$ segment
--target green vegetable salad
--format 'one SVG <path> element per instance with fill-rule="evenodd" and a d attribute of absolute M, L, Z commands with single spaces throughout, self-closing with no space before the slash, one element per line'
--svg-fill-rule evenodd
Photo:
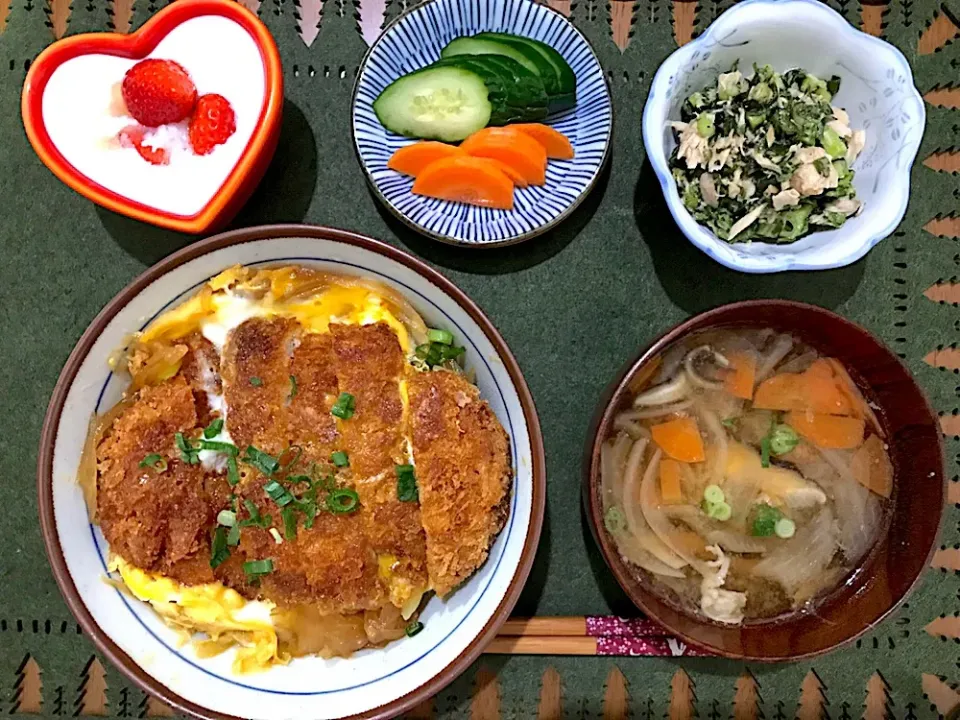
<path fill-rule="evenodd" d="M 838 76 L 825 81 L 796 68 L 779 75 L 768 65 L 754 67 L 753 78 L 746 77 L 735 67 L 719 76 L 716 83 L 690 96 L 682 105 L 681 120 L 669 123 L 677 135 L 678 146 L 671 155 L 672 172 L 685 207 L 720 238 L 730 243 L 753 241 L 791 243 L 814 231 L 839 227 L 862 208 L 852 183 L 854 172 L 850 166 L 865 145 L 865 131 L 850 129 L 847 112 L 830 104 L 841 84 Z"/>

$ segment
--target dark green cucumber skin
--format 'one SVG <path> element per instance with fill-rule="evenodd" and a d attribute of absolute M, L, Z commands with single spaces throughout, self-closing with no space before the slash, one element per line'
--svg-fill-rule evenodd
<path fill-rule="evenodd" d="M 526 44 L 543 55 L 553 65 L 559 76 L 560 82 L 558 95 L 569 95 L 575 98 L 576 90 L 576 78 L 572 69 L 560 53 L 546 43 L 526 37 L 494 32 L 484 32 L 475 37 L 480 38 L 486 38 L 498 40 L 509 40 Z"/>
<path fill-rule="evenodd" d="M 441 51 L 441 57 L 446 58 L 456 55 L 505 55 L 516 54 L 526 59 L 529 63 L 528 68 L 536 68 L 536 72 L 540 76 L 549 97 L 560 95 L 560 78 L 552 63 L 547 60 L 544 55 L 525 44 L 507 40 L 479 39 L 473 36 L 458 38 L 452 41 Z"/>
<path fill-rule="evenodd" d="M 494 99 L 494 84 L 500 83 L 506 104 L 513 111 L 519 112 L 521 119 L 504 122 L 495 122 L 491 118 L 491 125 L 512 122 L 534 122 L 544 119 L 548 113 L 548 97 L 539 76 L 535 75 L 517 62 L 505 56 L 489 55 L 456 55 L 442 60 L 434 64 L 447 64 L 466 68 L 481 74 L 491 93 L 490 100 L 494 107 L 494 115 L 500 116 L 498 104 L 499 94 Z"/>

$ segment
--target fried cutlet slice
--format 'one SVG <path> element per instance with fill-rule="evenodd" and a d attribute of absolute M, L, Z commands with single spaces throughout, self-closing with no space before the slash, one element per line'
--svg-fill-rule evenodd
<path fill-rule="evenodd" d="M 222 477 L 205 473 L 201 466 L 182 463 L 174 441 L 175 432 L 190 434 L 199 426 L 193 391 L 183 376 L 179 374 L 159 385 L 141 388 L 129 406 L 116 419 L 97 448 L 98 480 L 97 504 L 100 526 L 113 551 L 140 568 L 175 575 L 178 564 L 198 554 L 209 556 L 209 533 L 230 490 Z M 162 473 L 139 465 L 150 454 L 158 454 L 166 460 L 167 468 Z"/>
<path fill-rule="evenodd" d="M 337 421 L 341 436 L 340 447 L 348 453 L 353 485 L 359 495 L 367 540 L 377 556 L 381 578 L 389 588 L 391 601 L 398 607 L 427 587 L 425 540 L 417 502 L 401 502 L 397 496 L 396 464 L 408 464 L 407 440 L 404 436 L 404 412 L 401 386 L 406 362 L 396 335 L 385 323 L 362 325 L 331 325 L 339 390 L 354 395 L 355 407 L 352 418 Z"/>
<path fill-rule="evenodd" d="M 427 566 L 432 587 L 441 596 L 446 595 L 471 575 L 487 558 L 490 545 L 506 522 L 512 475 L 507 435 L 486 402 L 480 399 L 478 389 L 458 374 L 441 369 L 428 372 L 411 372 L 408 379 L 413 454 L 419 491 L 421 520 L 426 534 Z"/>

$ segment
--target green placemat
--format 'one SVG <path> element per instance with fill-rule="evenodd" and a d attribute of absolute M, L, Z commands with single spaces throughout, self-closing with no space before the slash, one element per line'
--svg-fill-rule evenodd
<path fill-rule="evenodd" d="M 928 127 L 913 176 L 913 196 L 902 226 L 861 261 L 840 271 L 749 277 L 723 269 L 693 248 L 674 227 L 644 154 L 639 121 L 653 70 L 673 49 L 729 6 L 730 0 L 578 2 L 556 0 L 593 43 L 612 84 L 616 118 L 612 166 L 583 207 L 554 233 L 516 247 L 482 252 L 447 247 L 414 235 L 387 216 L 367 191 L 350 143 L 348 105 L 357 66 L 377 29 L 406 5 L 398 0 L 325 0 L 265 0 L 258 11 L 277 38 L 285 64 L 286 105 L 279 151 L 262 185 L 233 226 L 297 221 L 341 227 L 378 237 L 427 259 L 478 301 L 504 335 L 525 372 L 539 409 L 548 455 L 548 511 L 537 562 L 516 612 L 520 615 L 633 614 L 632 607 L 606 572 L 581 517 L 579 461 L 595 400 L 618 367 L 643 344 L 688 315 L 727 301 L 758 297 L 790 297 L 830 307 L 879 334 L 907 361 L 953 432 L 960 388 L 951 369 L 960 362 L 954 352 L 929 353 L 956 340 L 960 326 L 949 279 L 960 273 L 960 180 L 957 175 L 960 120 L 958 46 L 958 0 L 895 0 L 889 5 L 862 6 L 853 0 L 830 1 L 854 24 L 864 23 L 900 48 L 911 62 L 921 92 L 928 93 Z M 36 449 L 44 410 L 61 366 L 78 337 L 97 311 L 138 272 L 191 239 L 130 221 L 92 205 L 57 181 L 34 156 L 19 119 L 19 92 L 28 64 L 56 33 L 137 28 L 163 0 L 0 0 L 0 244 L 0 386 L 4 390 L 0 431 L 0 712 L 23 717 L 103 714 L 121 718 L 165 713 L 94 653 L 61 600 L 43 553 L 34 492 Z M 486 657 L 417 714 L 457 717 L 691 717 L 860 717 L 931 718 L 960 700 L 950 684 L 960 678 L 960 652 L 954 642 L 960 623 L 949 620 L 960 607 L 958 511 L 950 506 L 943 515 L 942 550 L 908 605 L 855 645 L 816 661 L 769 667 L 709 659 Z M 960 443 L 947 439 L 948 474 L 958 472 Z"/>

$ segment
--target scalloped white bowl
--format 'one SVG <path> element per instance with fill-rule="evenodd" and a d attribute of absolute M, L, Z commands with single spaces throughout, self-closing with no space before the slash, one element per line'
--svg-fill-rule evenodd
<path fill-rule="evenodd" d="M 642 129 L 647 155 L 658 178 L 673 218 L 690 241 L 716 261 L 732 269 L 753 273 L 836 268 L 855 262 L 895 229 L 906 211 L 910 187 L 910 173 L 925 127 L 925 109 L 906 58 L 890 44 L 854 29 L 840 14 L 815 0 L 743 0 L 718 18 L 701 37 L 672 53 L 656 72 L 644 110 Z M 687 96 L 714 81 L 719 73 L 727 71 L 736 59 L 745 72 L 752 72 L 752 63 L 770 64 L 779 72 L 799 67 L 825 79 L 837 74 L 843 82 L 833 103 L 848 110 L 851 127 L 866 130 L 866 146 L 853 165 L 857 195 L 866 204 L 863 212 L 837 229 L 814 233 L 792 244 L 780 245 L 756 242 L 729 245 L 696 221 L 683 206 L 667 162 L 676 142 L 666 122 L 679 118 L 681 104 Z"/>

